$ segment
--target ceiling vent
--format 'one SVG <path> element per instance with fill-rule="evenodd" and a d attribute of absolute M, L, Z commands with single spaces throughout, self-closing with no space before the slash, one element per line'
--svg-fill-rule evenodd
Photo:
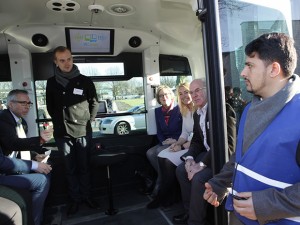
<path fill-rule="evenodd" d="M 134 7 L 130 6 L 131 5 L 121 4 L 116 4 L 112 5 L 108 8 L 107 12 L 111 14 L 112 15 L 121 16 L 125 16 L 132 15 L 135 11 Z"/>
<path fill-rule="evenodd" d="M 48 9 L 50 9 L 52 11 L 64 13 L 70 13 L 78 11 L 80 9 L 80 5 L 76 2 L 71 0 L 49 0 L 46 5 Z"/>

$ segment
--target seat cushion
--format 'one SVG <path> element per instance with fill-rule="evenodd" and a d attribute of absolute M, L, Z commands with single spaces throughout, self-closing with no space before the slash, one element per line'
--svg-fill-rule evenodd
<path fill-rule="evenodd" d="M 97 154 L 93 154 L 91 158 L 91 162 L 92 166 L 96 167 L 99 166 L 108 166 L 112 165 L 125 161 L 127 158 L 127 154 L 123 152 L 115 153 L 111 153 L 102 152 Z"/>

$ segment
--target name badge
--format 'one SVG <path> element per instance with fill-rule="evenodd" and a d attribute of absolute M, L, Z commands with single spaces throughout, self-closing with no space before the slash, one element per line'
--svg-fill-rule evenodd
<path fill-rule="evenodd" d="M 75 95 L 82 95 L 83 94 L 83 90 L 81 89 L 74 88 L 73 93 Z"/>

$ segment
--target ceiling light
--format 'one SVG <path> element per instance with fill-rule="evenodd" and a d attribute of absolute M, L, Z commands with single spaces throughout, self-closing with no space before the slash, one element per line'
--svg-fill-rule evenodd
<path fill-rule="evenodd" d="M 135 11 L 135 10 L 132 6 L 124 4 L 113 4 L 115 5 L 111 5 L 108 9 L 108 13 L 112 14 L 113 15 L 121 16 L 125 16 L 133 14 Z"/>

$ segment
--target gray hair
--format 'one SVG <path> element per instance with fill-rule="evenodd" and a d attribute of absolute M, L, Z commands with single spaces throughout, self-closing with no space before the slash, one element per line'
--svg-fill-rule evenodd
<path fill-rule="evenodd" d="M 23 94 L 28 95 L 28 91 L 27 90 L 15 89 L 13 90 L 12 90 L 8 93 L 7 98 L 7 104 L 15 100 L 16 100 L 16 96 L 19 94 Z"/>

